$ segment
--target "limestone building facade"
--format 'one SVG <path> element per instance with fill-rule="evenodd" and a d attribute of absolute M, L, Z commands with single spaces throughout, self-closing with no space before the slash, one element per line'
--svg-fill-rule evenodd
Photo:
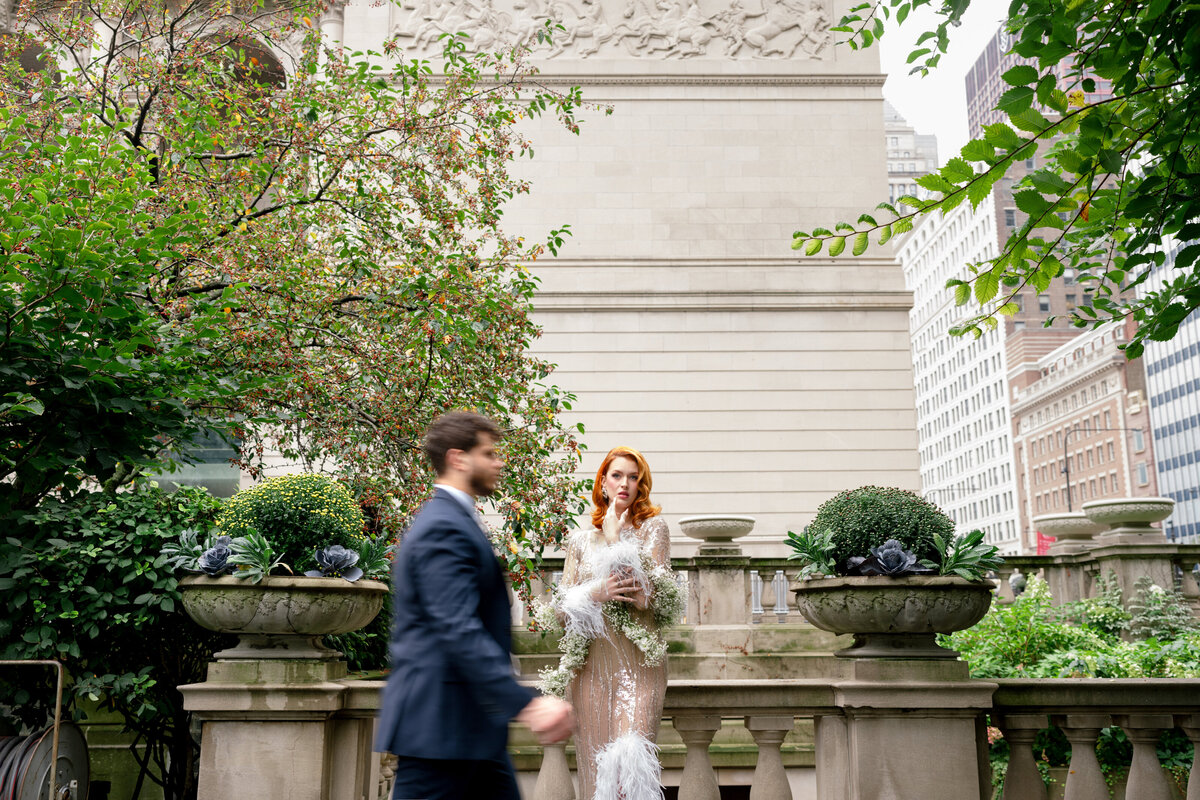
<path fill-rule="evenodd" d="M 889 246 L 834 260 L 804 259 L 790 249 L 791 232 L 856 217 L 888 196 L 880 69 L 876 52 L 835 48 L 829 28 L 850 6 L 841 0 L 477 0 L 388 8 L 357 0 L 345 8 L 345 42 L 350 49 L 377 48 L 384 33 L 399 36 L 407 57 L 435 55 L 438 31 L 466 30 L 469 47 L 514 40 L 552 18 L 566 31 L 535 51 L 541 82 L 582 88 L 587 100 L 612 105 L 613 114 L 588 116 L 578 137 L 537 122 L 529 125 L 537 156 L 524 166 L 534 190 L 506 213 L 510 230 L 532 238 L 567 223 L 573 233 L 558 257 L 534 265 L 542 283 L 536 316 L 545 330 L 537 350 L 559 365 L 551 380 L 578 396 L 571 419 L 585 424 L 586 474 L 612 445 L 641 448 L 654 470 L 654 495 L 677 537 L 677 553 L 690 552 L 675 522 L 692 514 L 750 514 L 758 521 L 744 548 L 748 553 L 781 553 L 784 533 L 804 527 L 822 501 L 840 490 L 873 483 L 918 489 L 914 401 L 906 319 L 912 298 Z"/>

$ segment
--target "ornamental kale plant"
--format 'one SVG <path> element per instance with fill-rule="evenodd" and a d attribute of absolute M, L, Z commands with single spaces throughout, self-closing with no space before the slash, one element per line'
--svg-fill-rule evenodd
<path fill-rule="evenodd" d="M 363 576 L 363 570 L 357 566 L 359 555 L 356 551 L 347 549 L 339 545 L 335 545 L 315 552 L 314 557 L 320 569 L 304 572 L 307 577 L 340 577 L 352 582 L 357 580 Z"/>
<path fill-rule="evenodd" d="M 873 548 L 867 557 L 852 557 L 847 560 L 847 570 L 845 574 L 867 576 L 885 575 L 895 577 L 910 575 L 931 574 L 934 569 L 919 562 L 914 554 L 905 550 L 900 542 L 893 538 L 878 547 Z"/>

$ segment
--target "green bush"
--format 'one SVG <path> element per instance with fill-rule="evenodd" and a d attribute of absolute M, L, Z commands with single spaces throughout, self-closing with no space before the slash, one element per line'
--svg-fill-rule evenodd
<path fill-rule="evenodd" d="M 948 541 L 954 534 L 954 522 L 935 506 L 914 493 L 896 488 L 865 486 L 837 494 L 819 507 L 810 529 L 819 534 L 829 530 L 832 536 L 832 557 L 840 572 L 844 572 L 846 560 L 851 557 L 870 555 L 870 549 L 894 538 L 920 559 L 938 560 L 939 556 L 934 544 L 934 534 L 939 534 Z"/>
<path fill-rule="evenodd" d="M 1134 595 L 1129 604 L 1130 615 L 1129 629 L 1134 638 L 1145 639 L 1171 640 L 1182 635 L 1195 633 L 1200 627 L 1183 597 L 1173 587 L 1169 590 L 1154 584 L 1149 576 L 1143 576 L 1134 583 Z"/>
<path fill-rule="evenodd" d="M 159 552 L 188 528 L 207 536 L 220 504 L 200 488 L 184 488 L 171 494 L 143 482 L 119 493 L 84 493 L 67 500 L 46 500 L 0 543 L 0 604 L 8 611 L 0 620 L 0 659 L 60 659 L 71 681 L 66 698 L 69 712 L 81 715 L 77 702 L 117 711 L 141 744 L 136 754 L 145 760 L 138 784 L 146 780 L 161 785 L 168 800 L 196 794 L 191 770 L 199 749 L 189 730 L 189 716 L 175 687 L 202 680 L 213 651 L 230 646 L 235 639 L 201 629 L 182 612 L 176 575 Z M 53 682 L 36 671 L 14 670 L 2 672 L 0 701 L 10 706 L 27 726 L 41 726 L 53 705 Z"/>
<path fill-rule="evenodd" d="M 226 503 L 216 522 L 222 533 L 237 538 L 256 531 L 264 536 L 294 572 L 299 573 L 315 564 L 314 551 L 337 544 L 358 551 L 364 538 L 364 519 L 361 509 L 351 494 L 341 483 L 322 475 L 303 473 L 272 478 L 236 494 Z"/>

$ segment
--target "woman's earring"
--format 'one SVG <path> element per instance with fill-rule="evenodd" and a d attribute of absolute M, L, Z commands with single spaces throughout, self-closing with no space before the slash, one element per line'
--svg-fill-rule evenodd
<path fill-rule="evenodd" d="M 606 489 L 602 488 L 602 498 L 607 502 L 609 498 Z"/>

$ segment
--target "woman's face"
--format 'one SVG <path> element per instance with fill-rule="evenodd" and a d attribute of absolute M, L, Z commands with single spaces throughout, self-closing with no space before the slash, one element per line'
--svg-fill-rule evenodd
<path fill-rule="evenodd" d="M 637 496 L 639 476 L 637 463 L 629 457 L 619 456 L 612 461 L 605 474 L 603 486 L 618 516 L 628 509 Z"/>

